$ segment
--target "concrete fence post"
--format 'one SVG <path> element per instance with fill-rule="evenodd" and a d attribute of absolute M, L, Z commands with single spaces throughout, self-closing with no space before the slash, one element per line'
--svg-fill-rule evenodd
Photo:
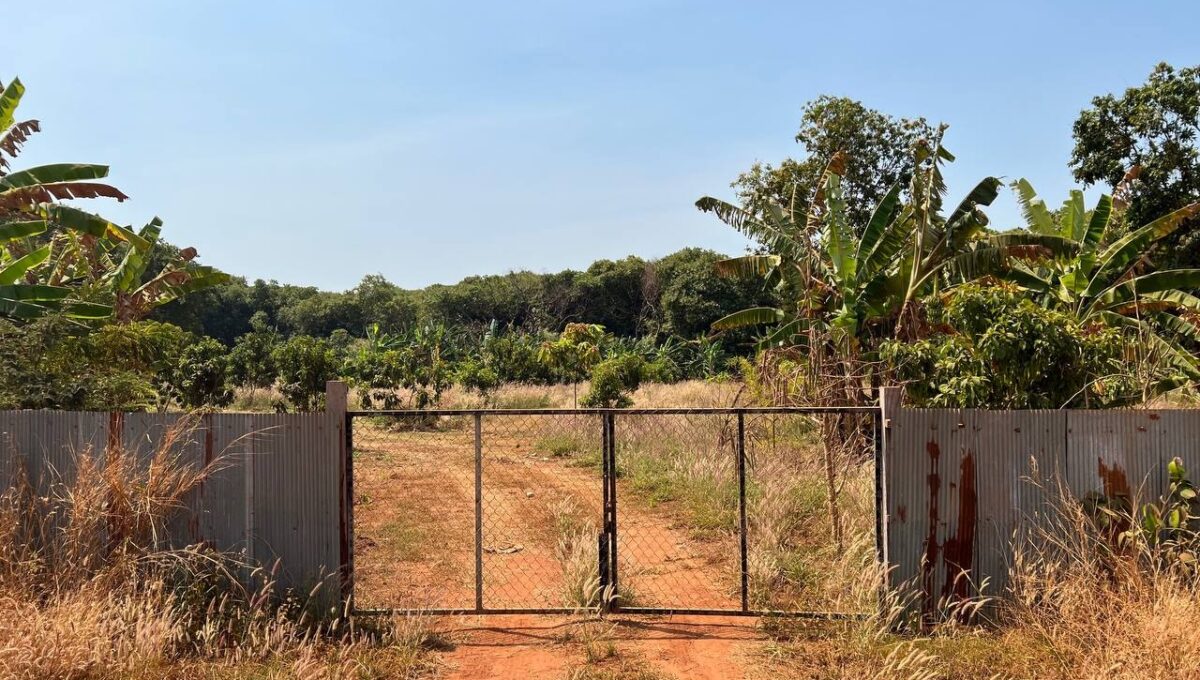
<path fill-rule="evenodd" d="M 353 489 L 351 460 L 350 425 L 347 415 L 349 390 L 347 385 L 340 381 L 327 381 L 326 386 L 326 416 L 328 420 L 328 430 L 332 440 L 329 444 L 330 455 L 328 471 L 330 482 L 337 485 L 336 495 L 339 500 L 336 529 L 338 562 L 338 586 L 341 603 L 344 607 L 351 592 L 351 582 L 353 571 Z"/>

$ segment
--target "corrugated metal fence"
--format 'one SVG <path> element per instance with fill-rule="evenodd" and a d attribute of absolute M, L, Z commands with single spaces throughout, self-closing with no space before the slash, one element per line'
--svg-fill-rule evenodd
<path fill-rule="evenodd" d="M 1167 492 L 1166 464 L 1179 456 L 1190 471 L 1200 471 L 1200 410 L 1052 411 L 997 411 L 962 409 L 908 409 L 889 407 L 884 398 L 887 553 L 893 586 L 918 586 L 922 607 L 928 614 L 942 599 L 976 593 L 976 586 L 986 580 L 985 595 L 1002 595 L 1006 587 L 1014 540 L 1053 516 L 1051 508 L 1064 484 L 1074 498 L 1083 499 L 1093 492 L 1110 497 L 1125 495 L 1148 502 Z M 971 582 L 955 576 L 967 569 Z"/>
<path fill-rule="evenodd" d="M 322 589 L 330 599 L 337 594 L 339 570 L 346 547 L 342 543 L 345 423 L 344 387 L 334 382 L 327 397 L 331 408 L 327 412 L 296 414 L 254 414 L 224 413 L 200 415 L 173 447 L 179 461 L 198 467 L 217 460 L 216 472 L 188 499 L 188 507 L 170 527 L 168 541 L 177 546 L 204 543 L 222 551 L 243 552 L 251 561 L 271 568 L 278 560 L 278 581 L 282 586 L 309 589 L 324 580 L 330 585 Z M 30 480 L 42 494 L 56 481 L 71 482 L 80 456 L 102 459 L 111 447 L 119 444 L 143 461 L 153 454 L 165 433 L 189 416 L 169 413 L 110 413 L 43 411 L 0 411 L 0 490 L 10 487 L 18 465 L 23 463 Z"/>

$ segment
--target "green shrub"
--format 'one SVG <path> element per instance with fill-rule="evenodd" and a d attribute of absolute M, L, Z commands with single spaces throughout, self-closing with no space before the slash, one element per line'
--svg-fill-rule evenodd
<path fill-rule="evenodd" d="M 239 386 L 264 388 L 273 385 L 277 377 L 277 370 L 271 355 L 279 341 L 279 335 L 274 329 L 269 327 L 264 313 L 258 311 L 251 320 L 252 331 L 239 337 L 229 353 L 231 378 Z"/>
<path fill-rule="evenodd" d="M 469 391 L 474 391 L 485 398 L 501 385 L 500 378 L 496 371 L 481 360 L 476 358 L 471 358 L 460 363 L 455 372 L 456 382 Z"/>
<path fill-rule="evenodd" d="M 227 405 L 233 400 L 233 392 L 227 383 L 228 361 L 228 349 L 214 338 L 204 338 L 198 342 L 185 348 L 173 373 L 171 383 L 175 399 L 185 408 L 219 407 Z"/>
<path fill-rule="evenodd" d="M 30 323 L 19 325 L 0 319 L 0 408 L 91 410 L 143 410 L 163 405 L 169 397 L 172 372 L 191 335 L 172 324 L 148 321 L 109 325 L 92 330 L 54 314 Z"/>
<path fill-rule="evenodd" d="M 583 442 L 576 436 L 569 434 L 557 434 L 544 437 L 534 444 L 534 451 L 558 458 L 571 456 L 583 450 Z"/>
<path fill-rule="evenodd" d="M 670 358 L 663 357 L 645 364 L 642 374 L 642 379 L 647 382 L 668 384 L 677 382 L 682 379 L 682 373 L 680 367 Z"/>
<path fill-rule="evenodd" d="M 277 347 L 271 354 L 279 373 L 281 392 L 294 407 L 301 410 L 316 410 L 322 407 L 326 383 L 338 376 L 338 363 L 333 349 L 326 340 L 306 336 L 296 336 Z"/>
<path fill-rule="evenodd" d="M 629 393 L 635 392 L 641 383 L 645 362 L 641 357 L 633 354 L 624 354 L 603 361 L 597 364 L 592 371 L 590 388 L 580 402 L 584 407 L 611 408 L 622 408 L 633 405 Z"/>
<path fill-rule="evenodd" d="M 958 288 L 947 301 L 929 306 L 929 318 L 939 333 L 917 342 L 884 342 L 880 354 L 906 385 L 909 398 L 918 406 L 1019 409 L 1111 405 L 1132 393 L 1123 362 L 1123 342 L 1120 332 L 1112 328 L 1082 327 L 1073 316 L 1037 306 L 1020 290 L 1010 285 L 968 285 Z"/>

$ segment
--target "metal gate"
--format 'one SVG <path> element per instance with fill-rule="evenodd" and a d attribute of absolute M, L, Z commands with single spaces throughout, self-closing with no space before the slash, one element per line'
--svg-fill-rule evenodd
<path fill-rule="evenodd" d="M 349 546 L 350 598 L 358 613 L 423 612 L 434 614 L 550 613 L 602 610 L 652 614 L 786 615 L 837 618 L 861 615 L 863 609 L 844 610 L 815 596 L 802 571 L 816 527 L 795 525 L 804 511 L 828 500 L 821 489 L 846 487 L 874 506 L 872 560 L 880 560 L 880 410 L 874 407 L 791 408 L 543 409 L 360 411 L 347 413 L 347 498 L 352 500 L 344 533 Z M 835 471 L 824 464 L 830 439 L 842 443 Z M 839 476 L 842 486 L 823 486 L 825 473 Z"/>

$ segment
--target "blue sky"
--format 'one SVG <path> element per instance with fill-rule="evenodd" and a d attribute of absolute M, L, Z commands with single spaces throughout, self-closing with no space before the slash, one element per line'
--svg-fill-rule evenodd
<path fill-rule="evenodd" d="M 948 171 L 952 199 L 988 174 L 1028 178 L 1054 203 L 1072 186 L 1068 167 L 1071 122 L 1092 96 L 1140 83 L 1159 60 L 1180 66 L 1200 63 L 1200 4 L 1193 2 L 913 2 L 841 3 L 623 1 L 583 2 L 67 2 L 6 7 L 0 78 L 19 75 L 29 88 L 20 113 L 44 123 L 17 166 L 66 161 L 108 163 L 115 183 L 133 198 L 124 204 L 90 202 L 87 207 L 119 221 L 140 224 L 158 214 L 172 243 L 198 246 L 203 260 L 236 274 L 344 290 L 372 272 L 409 288 L 516 269 L 551 271 L 629 254 L 655 258 L 690 244 L 736 253 L 746 245 L 734 232 L 692 206 L 705 193 L 731 198 L 730 180 L 756 160 L 772 161 L 801 152 L 793 140 L 803 103 L 823 93 L 851 96 L 895 116 L 922 116 L 952 125 L 946 144 L 960 159 Z M 998 225 L 1016 222 L 1016 207 L 1006 193 L 990 213 Z"/>

